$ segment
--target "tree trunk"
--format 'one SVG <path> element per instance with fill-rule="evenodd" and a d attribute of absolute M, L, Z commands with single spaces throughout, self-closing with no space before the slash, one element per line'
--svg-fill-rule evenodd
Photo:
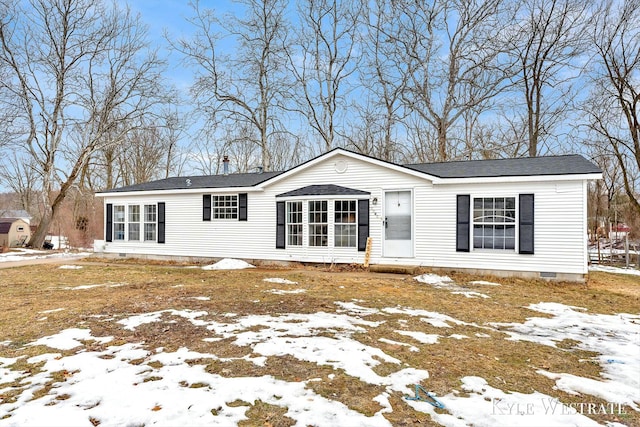
<path fill-rule="evenodd" d="M 438 120 L 437 135 L 438 140 L 437 143 L 437 157 L 436 161 L 448 161 L 447 146 L 447 129 L 442 120 Z"/>
<path fill-rule="evenodd" d="M 53 221 L 53 215 L 52 210 L 47 208 L 44 213 L 36 230 L 29 241 L 28 246 L 35 249 L 41 249 L 45 240 L 47 235 L 48 235 L 50 226 Z"/>

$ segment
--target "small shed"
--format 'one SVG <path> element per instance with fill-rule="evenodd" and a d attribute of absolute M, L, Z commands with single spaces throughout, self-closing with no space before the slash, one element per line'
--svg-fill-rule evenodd
<path fill-rule="evenodd" d="M 25 220 L 18 218 L 0 218 L 0 247 L 19 247 L 24 245 L 31 238 L 31 232 L 29 224 Z"/>

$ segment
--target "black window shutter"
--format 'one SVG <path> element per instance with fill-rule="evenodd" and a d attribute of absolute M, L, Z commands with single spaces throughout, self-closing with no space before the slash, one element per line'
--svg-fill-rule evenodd
<path fill-rule="evenodd" d="M 158 222 L 157 226 L 158 226 L 157 242 L 163 244 L 165 243 L 165 202 L 158 202 L 157 206 L 158 214 L 157 220 Z"/>
<path fill-rule="evenodd" d="M 203 221 L 210 221 L 211 219 L 211 195 L 207 194 L 203 195 Z"/>
<path fill-rule="evenodd" d="M 366 251 L 366 243 L 369 236 L 369 199 L 363 199 L 358 201 L 358 235 L 358 241 L 357 245 L 358 247 L 358 251 Z"/>
<path fill-rule="evenodd" d="M 457 195 L 456 229 L 456 251 L 461 252 L 469 252 L 470 248 L 470 195 Z"/>
<path fill-rule="evenodd" d="M 247 193 L 239 193 L 238 196 L 238 208 L 239 206 L 238 215 L 238 220 L 241 221 L 247 221 Z"/>
<path fill-rule="evenodd" d="M 519 254 L 534 254 L 534 194 L 520 194 L 519 197 Z"/>
<path fill-rule="evenodd" d="M 285 249 L 285 234 L 286 236 L 285 229 L 286 225 L 285 218 L 285 202 L 276 202 L 277 217 L 276 242 L 276 249 Z"/>
<path fill-rule="evenodd" d="M 106 204 L 106 218 L 105 237 L 105 241 L 108 242 L 112 242 L 113 240 L 113 205 L 111 204 Z"/>

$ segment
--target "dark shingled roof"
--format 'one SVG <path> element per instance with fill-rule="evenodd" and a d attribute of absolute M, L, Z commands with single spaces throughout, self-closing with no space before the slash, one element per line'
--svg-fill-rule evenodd
<path fill-rule="evenodd" d="M 10 229 L 13 224 L 17 219 L 18 218 L 0 218 L 0 234 L 5 234 L 9 233 Z"/>
<path fill-rule="evenodd" d="M 593 174 L 602 172 L 596 165 L 579 155 L 565 155 L 527 158 L 460 161 L 401 165 L 403 167 L 443 179 L 462 178 L 513 177 L 532 176 L 585 174 Z M 263 173 L 241 173 L 225 175 L 217 175 L 182 177 L 175 177 L 113 189 L 101 191 L 100 193 L 113 193 L 160 190 L 204 189 L 243 187 L 253 187 L 284 172 L 265 172 Z M 310 186 L 285 193 L 279 196 L 326 195 L 363 195 L 368 193 L 331 184 Z"/>
<path fill-rule="evenodd" d="M 265 172 L 263 173 L 240 173 L 224 175 L 193 176 L 187 177 L 174 177 L 133 185 L 102 191 L 103 192 L 124 192 L 181 189 L 199 188 L 252 187 L 283 172 Z"/>
<path fill-rule="evenodd" d="M 602 171 L 595 165 L 580 155 L 566 155 L 562 156 L 551 156 L 505 159 L 478 160 L 404 165 L 408 168 L 441 178 L 459 178 L 525 176 L 561 175 L 584 174 L 601 173 Z"/>
<path fill-rule="evenodd" d="M 312 196 L 325 195 L 350 195 L 363 196 L 371 194 L 365 191 L 344 187 L 332 184 L 324 184 L 322 185 L 310 185 L 277 195 L 276 197 Z"/>

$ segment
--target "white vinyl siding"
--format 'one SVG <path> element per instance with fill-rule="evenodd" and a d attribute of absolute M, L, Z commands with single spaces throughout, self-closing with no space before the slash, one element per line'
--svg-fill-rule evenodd
<path fill-rule="evenodd" d="M 159 198 L 166 202 L 166 245 L 145 245 L 141 242 L 107 242 L 105 252 L 116 253 L 220 258 L 225 257 L 308 262 L 363 263 L 365 254 L 350 247 L 335 247 L 334 202 L 340 197 L 328 197 L 328 246 L 308 247 L 309 224 L 303 224 L 303 245 L 297 246 L 287 245 L 286 249 L 276 249 L 276 195 L 306 186 L 321 183 L 331 183 L 369 192 L 370 210 L 371 264 L 399 264 L 432 267 L 547 272 L 586 273 L 586 185 L 583 179 L 567 180 L 562 182 L 507 179 L 500 183 L 446 184 L 434 185 L 428 180 L 348 156 L 337 155 L 315 164 L 261 189 L 249 190 L 248 209 L 250 213 L 248 221 L 202 221 L 202 194 L 176 191 L 162 194 L 109 195 L 104 202 L 116 205 L 156 203 Z M 469 194 L 471 198 L 507 198 L 526 193 L 535 194 L 535 255 L 523 255 L 511 250 L 475 250 L 463 253 L 456 253 L 456 195 Z M 413 233 L 414 249 L 412 258 L 384 258 L 382 251 L 384 224 L 384 191 L 411 188 L 414 202 Z M 303 201 L 303 219 L 308 220 L 308 202 L 313 196 L 285 202 Z M 337 173 L 335 163 L 344 159 L 349 165 L 344 173 Z M 206 193 L 216 193 L 208 188 Z"/>

